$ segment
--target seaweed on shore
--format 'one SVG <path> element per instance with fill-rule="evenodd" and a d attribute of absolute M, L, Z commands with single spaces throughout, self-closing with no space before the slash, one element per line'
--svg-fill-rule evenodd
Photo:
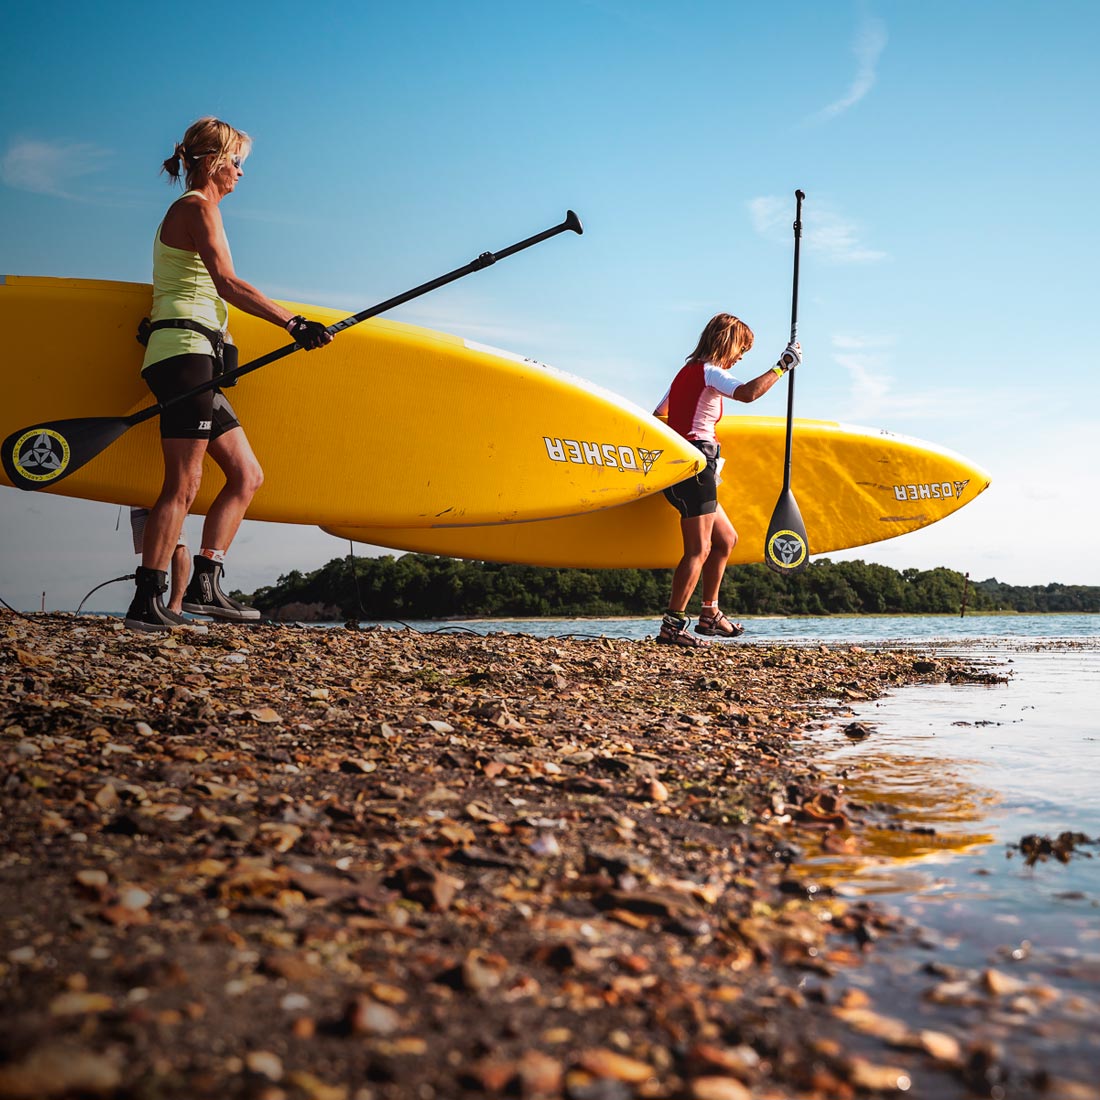
<path fill-rule="evenodd" d="M 1024 856 L 1025 864 L 1029 867 L 1052 858 L 1062 863 L 1068 863 L 1074 855 L 1092 859 L 1092 853 L 1082 850 L 1088 846 L 1100 846 L 1100 838 L 1091 838 L 1081 832 L 1063 831 L 1055 837 L 1044 835 L 1030 834 L 1023 836 L 1019 842 L 1008 845 L 1009 853 L 1018 852 Z"/>

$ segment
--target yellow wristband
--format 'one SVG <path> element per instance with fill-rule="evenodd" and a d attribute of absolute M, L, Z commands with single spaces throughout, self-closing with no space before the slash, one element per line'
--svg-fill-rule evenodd
<path fill-rule="evenodd" d="M 777 376 L 781 378 L 786 372 L 785 368 L 777 364 L 777 365 L 771 368 Z"/>

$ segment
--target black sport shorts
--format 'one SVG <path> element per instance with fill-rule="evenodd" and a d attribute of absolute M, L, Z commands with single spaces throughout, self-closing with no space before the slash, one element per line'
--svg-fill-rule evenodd
<path fill-rule="evenodd" d="M 160 415 L 160 437 L 170 439 L 215 439 L 240 425 L 233 408 L 220 389 L 213 388 L 173 404 Z M 145 381 L 159 402 L 164 402 L 213 378 L 216 362 L 212 356 L 192 353 L 171 357 L 151 365 L 142 373 Z"/>
<path fill-rule="evenodd" d="M 690 440 L 706 457 L 706 466 L 698 474 L 664 490 L 664 495 L 678 510 L 682 518 L 691 518 L 711 514 L 717 510 L 717 461 L 720 454 L 719 444 L 701 440 Z"/>

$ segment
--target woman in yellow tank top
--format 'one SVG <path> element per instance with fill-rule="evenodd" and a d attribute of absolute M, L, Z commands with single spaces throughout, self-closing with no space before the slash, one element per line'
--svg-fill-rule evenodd
<path fill-rule="evenodd" d="M 293 315 L 236 274 L 218 206 L 237 187 L 252 143 L 247 134 L 209 116 L 193 123 L 162 167 L 172 181 L 186 180 L 187 191 L 171 205 L 156 233 L 153 256 L 154 299 L 142 375 L 159 401 L 165 401 L 215 377 L 221 366 L 221 343 L 227 340 L 227 303 L 288 330 L 299 345 L 310 351 L 332 341 L 323 324 Z M 183 522 L 200 486 L 204 453 L 209 453 L 225 474 L 226 483 L 212 504 L 204 522 L 201 553 L 195 557 L 195 571 L 182 603 L 185 611 L 239 621 L 257 620 L 260 613 L 225 596 L 219 583 L 224 557 L 262 480 L 262 469 L 232 408 L 220 389 L 212 389 L 172 406 L 160 417 L 165 473 L 161 493 L 148 518 L 143 541 L 143 561 L 136 574 L 137 590 L 125 621 L 133 629 L 164 631 L 184 621 L 164 607 L 160 597 L 167 588 L 167 568 Z"/>

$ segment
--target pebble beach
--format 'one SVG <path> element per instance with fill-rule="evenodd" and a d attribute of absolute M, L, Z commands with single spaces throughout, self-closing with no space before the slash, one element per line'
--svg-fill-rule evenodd
<path fill-rule="evenodd" d="M 845 791 L 810 732 L 894 688 L 929 683 L 992 683 L 996 672 L 917 647 L 718 645 L 687 653 L 644 641 L 219 625 L 141 636 L 106 618 L 0 615 L 0 1098 L 62 1097 L 365 1100 L 474 1096 L 582 1100 L 781 1100 L 881 1095 L 1091 1098 L 1093 1086 L 952 1026 L 949 1017 L 898 1018 L 869 991 L 842 980 L 912 934 L 874 900 L 843 898 L 799 866 L 804 852 L 857 852 L 866 831 L 914 827 Z M 1044 996 L 997 967 L 948 976 L 983 1014 L 1003 1016 L 1012 998 Z"/>

